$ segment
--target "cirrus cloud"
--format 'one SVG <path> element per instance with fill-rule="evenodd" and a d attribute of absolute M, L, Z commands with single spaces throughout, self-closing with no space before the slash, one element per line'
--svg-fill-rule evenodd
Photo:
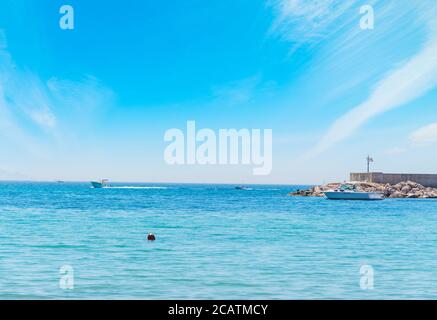
<path fill-rule="evenodd" d="M 50 144 L 50 139 L 58 144 L 62 141 L 63 135 L 67 133 L 71 138 L 75 131 L 82 132 L 79 127 L 83 125 L 95 110 L 103 108 L 111 104 L 114 96 L 111 90 L 104 87 L 95 77 L 87 76 L 78 81 L 59 79 L 55 77 L 45 80 L 36 73 L 15 64 L 12 57 L 8 51 L 5 32 L 0 29 L 0 136 L 5 140 L 13 141 L 16 146 L 39 157 L 48 152 L 39 150 L 44 145 Z"/>
<path fill-rule="evenodd" d="M 428 93 L 433 89 L 437 87 L 437 25 L 434 17 L 437 13 L 437 4 L 430 2 L 420 3 L 422 15 L 418 18 L 427 26 L 428 38 L 419 52 L 400 66 L 390 71 L 378 81 L 367 99 L 341 116 L 333 123 L 317 145 L 313 149 L 309 151 L 309 156 L 315 156 L 323 152 L 338 143 L 348 138 L 359 128 L 373 118 L 388 111 L 405 105 Z"/>
<path fill-rule="evenodd" d="M 410 134 L 409 138 L 411 142 L 415 145 L 422 146 L 428 146 L 437 143 L 437 123 L 431 123 L 416 130 Z"/>

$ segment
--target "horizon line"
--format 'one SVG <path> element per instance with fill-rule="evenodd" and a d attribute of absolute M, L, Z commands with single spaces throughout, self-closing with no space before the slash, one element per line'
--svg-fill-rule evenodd
<path fill-rule="evenodd" d="M 308 186 L 319 185 L 312 183 L 302 183 L 298 184 L 294 183 L 286 184 L 288 183 L 247 183 L 225 182 L 165 182 L 129 181 L 112 180 L 114 181 L 109 181 L 112 183 L 122 183 L 145 184 L 176 184 L 199 185 L 205 184 L 210 185 L 264 185 L 269 186 L 267 185 L 290 186 Z M 6 180 L 0 179 L 0 183 L 10 182 L 13 183 L 60 183 L 58 184 L 67 183 L 89 183 L 94 180 Z"/>

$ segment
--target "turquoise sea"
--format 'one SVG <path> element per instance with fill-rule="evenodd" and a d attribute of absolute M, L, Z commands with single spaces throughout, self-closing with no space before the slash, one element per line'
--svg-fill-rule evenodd
<path fill-rule="evenodd" d="M 304 186 L 251 186 L 252 190 L 236 190 L 232 185 L 196 185 L 120 183 L 109 189 L 91 189 L 89 183 L 23 183 L 1 182 L 0 187 L 0 299 L 171 299 L 354 299 L 437 298 L 437 200 L 391 199 L 376 202 L 344 201 L 331 201 L 319 198 L 291 198 L 286 193 Z M 374 289 L 363 290 L 360 286 L 362 265 L 372 266 Z M 61 289 L 61 266 L 71 266 L 74 289 Z M 155 232 L 157 240 L 151 243 L 146 240 L 147 232 Z"/>

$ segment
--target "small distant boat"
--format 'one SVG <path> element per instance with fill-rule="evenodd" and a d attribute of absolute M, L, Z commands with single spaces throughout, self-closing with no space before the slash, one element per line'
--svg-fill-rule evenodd
<path fill-rule="evenodd" d="M 244 186 L 236 186 L 235 189 L 238 190 L 251 190 L 251 188 Z"/>
<path fill-rule="evenodd" d="M 326 197 L 331 200 L 384 200 L 384 194 L 380 192 L 363 192 L 357 191 L 355 185 L 345 185 L 340 186 L 337 190 L 324 192 Z"/>
<path fill-rule="evenodd" d="M 96 181 L 91 181 L 91 184 L 93 188 L 98 188 L 96 189 L 107 187 L 108 185 L 108 180 L 106 179 L 102 179 L 102 180 L 98 182 Z"/>

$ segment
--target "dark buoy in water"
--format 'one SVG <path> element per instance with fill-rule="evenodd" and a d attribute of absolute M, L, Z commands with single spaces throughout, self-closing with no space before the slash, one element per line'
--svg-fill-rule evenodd
<path fill-rule="evenodd" d="M 153 233 L 149 233 L 147 237 L 147 240 L 150 241 L 155 241 L 156 239 L 155 235 Z"/>

